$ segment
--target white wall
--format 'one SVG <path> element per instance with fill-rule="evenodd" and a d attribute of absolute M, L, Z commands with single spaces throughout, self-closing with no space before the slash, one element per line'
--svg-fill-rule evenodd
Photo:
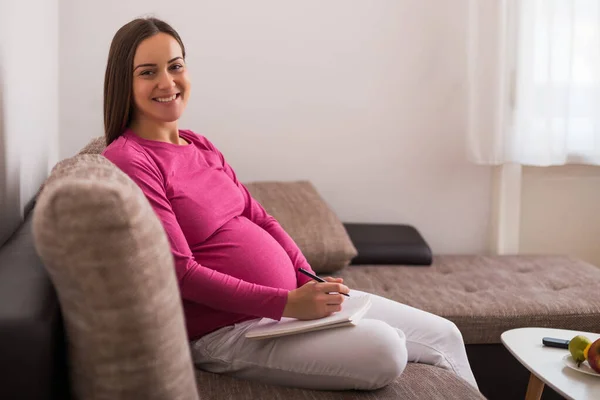
<path fill-rule="evenodd" d="M 102 135 L 102 87 L 107 54 L 112 36 L 120 26 L 136 16 L 151 13 L 170 22 L 177 29 L 186 44 L 194 91 L 182 125 L 205 135 L 220 148 L 243 181 L 309 179 L 344 221 L 403 222 L 417 226 L 437 253 L 485 252 L 488 248 L 491 186 L 491 168 L 468 164 L 464 152 L 464 132 L 467 124 L 466 51 L 467 0 L 434 3 L 417 0 L 360 1 L 356 0 L 304 1 L 256 0 L 251 2 L 215 0 L 211 1 L 183 0 L 176 3 L 153 0 L 108 0 L 96 2 L 60 0 L 60 57 L 63 64 L 60 73 L 60 157 L 71 156 L 92 137 Z"/>
<path fill-rule="evenodd" d="M 535 253 L 566 254 L 578 257 L 600 267 L 600 167 L 570 165 L 569 166 L 546 168 L 523 168 L 521 215 L 521 230 L 520 247 L 521 253 Z"/>
<path fill-rule="evenodd" d="M 7 238 L 22 219 L 25 206 L 32 198 L 47 175 L 50 166 L 57 161 L 58 130 L 58 0 L 30 0 L 26 1 L 0 1 L 0 245 Z"/>

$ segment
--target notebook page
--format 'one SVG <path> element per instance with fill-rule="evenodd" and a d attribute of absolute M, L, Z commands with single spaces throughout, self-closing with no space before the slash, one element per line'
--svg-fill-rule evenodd
<path fill-rule="evenodd" d="M 342 310 L 331 315 L 320 319 L 304 321 L 293 318 L 283 318 L 279 321 L 267 318 L 264 318 L 256 325 L 245 334 L 248 338 L 266 335 L 276 335 L 286 333 L 309 330 L 319 327 L 324 327 L 328 325 L 333 325 L 345 322 L 349 322 L 357 320 L 361 318 L 370 306 L 370 296 L 367 294 L 352 294 L 342 304 Z"/>

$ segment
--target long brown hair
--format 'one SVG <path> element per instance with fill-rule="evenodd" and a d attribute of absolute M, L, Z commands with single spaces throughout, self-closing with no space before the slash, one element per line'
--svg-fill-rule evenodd
<path fill-rule="evenodd" d="M 119 29 L 114 36 L 110 47 L 104 82 L 104 123 L 106 144 L 108 145 L 118 138 L 130 124 L 133 113 L 132 87 L 133 83 L 133 61 L 138 45 L 144 40 L 161 32 L 171 35 L 181 46 L 183 58 L 185 59 L 185 48 L 179 34 L 167 23 L 155 18 L 139 18 L 128 23 Z"/>

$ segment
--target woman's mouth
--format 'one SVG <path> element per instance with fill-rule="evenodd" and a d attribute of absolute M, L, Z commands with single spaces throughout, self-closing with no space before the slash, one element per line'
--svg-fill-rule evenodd
<path fill-rule="evenodd" d="M 180 97 L 180 93 L 178 93 L 171 96 L 165 97 L 159 97 L 153 98 L 153 102 L 154 101 L 161 103 L 168 103 L 173 101 Z"/>

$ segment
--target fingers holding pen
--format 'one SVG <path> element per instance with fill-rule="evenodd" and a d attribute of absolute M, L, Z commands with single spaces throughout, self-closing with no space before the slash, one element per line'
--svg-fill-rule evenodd
<path fill-rule="evenodd" d="M 325 277 L 323 279 L 328 282 L 335 283 L 343 283 L 343 278 Z"/>
<path fill-rule="evenodd" d="M 348 295 L 350 291 L 350 289 L 346 286 L 341 283 L 328 282 L 324 282 L 322 283 L 318 283 L 314 286 L 320 291 L 326 293 L 338 293 L 344 295 Z"/>

